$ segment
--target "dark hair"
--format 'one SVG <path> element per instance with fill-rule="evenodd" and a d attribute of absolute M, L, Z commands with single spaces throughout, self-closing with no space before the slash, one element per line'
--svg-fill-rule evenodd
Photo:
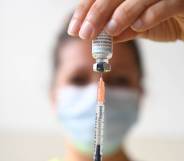
<path fill-rule="evenodd" d="M 66 41 L 74 39 L 72 40 L 80 39 L 76 37 L 72 37 L 67 34 L 67 29 L 69 24 L 69 20 L 70 20 L 69 18 L 65 26 L 61 32 L 60 32 L 58 37 L 56 43 L 54 50 L 53 61 L 53 77 L 54 79 L 57 73 L 57 71 L 60 65 L 59 51 L 62 44 L 64 44 Z M 140 80 L 141 81 L 143 77 L 143 73 L 142 60 L 140 53 L 140 50 L 136 41 L 135 40 L 131 40 L 129 41 L 121 43 L 124 45 L 127 44 L 133 52 L 134 54 L 136 64 L 139 72 L 139 76 Z"/>

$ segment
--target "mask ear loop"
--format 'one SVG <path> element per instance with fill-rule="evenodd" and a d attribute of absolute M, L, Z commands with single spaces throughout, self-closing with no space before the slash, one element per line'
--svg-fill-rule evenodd
<path fill-rule="evenodd" d="M 57 95 L 55 90 L 53 88 L 52 90 L 54 91 L 51 91 L 50 95 L 51 109 L 52 113 L 55 115 L 56 115 L 57 109 L 57 104 L 56 106 L 57 99 L 56 101 L 57 96 L 56 98 Z"/>

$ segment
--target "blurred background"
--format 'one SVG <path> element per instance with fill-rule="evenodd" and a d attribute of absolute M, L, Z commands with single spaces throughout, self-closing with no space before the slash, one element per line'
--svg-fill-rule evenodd
<path fill-rule="evenodd" d="M 63 151 L 62 146 L 62 135 L 59 125 L 51 108 L 49 100 L 49 90 L 51 74 L 51 61 L 53 45 L 59 32 L 64 24 L 66 15 L 70 12 L 78 2 L 77 0 L 0 0 L 0 97 L 0 161 L 47 161 L 49 158 L 62 156 Z M 158 43 L 140 39 L 139 43 L 143 54 L 145 75 L 144 83 L 145 89 L 139 121 L 132 132 L 131 136 L 127 140 L 127 150 L 135 160 L 150 161 L 184 161 L 184 155 L 183 151 L 184 147 L 184 82 L 184 43 L 180 41 L 171 43 Z"/>

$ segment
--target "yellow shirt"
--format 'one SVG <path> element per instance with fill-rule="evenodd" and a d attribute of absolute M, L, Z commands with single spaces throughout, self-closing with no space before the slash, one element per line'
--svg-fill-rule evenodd
<path fill-rule="evenodd" d="M 63 161 L 63 160 L 56 158 L 54 158 L 52 159 L 48 161 Z"/>

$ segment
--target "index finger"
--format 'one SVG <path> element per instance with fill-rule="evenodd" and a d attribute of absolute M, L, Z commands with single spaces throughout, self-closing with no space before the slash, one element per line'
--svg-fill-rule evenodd
<path fill-rule="evenodd" d="M 69 25 L 68 30 L 68 34 L 72 36 L 78 36 L 79 31 L 83 21 L 86 16 L 88 12 L 88 11 L 92 5 L 95 1 L 96 0 L 80 0 L 80 2 L 76 9 L 75 10 L 75 11 Z"/>

